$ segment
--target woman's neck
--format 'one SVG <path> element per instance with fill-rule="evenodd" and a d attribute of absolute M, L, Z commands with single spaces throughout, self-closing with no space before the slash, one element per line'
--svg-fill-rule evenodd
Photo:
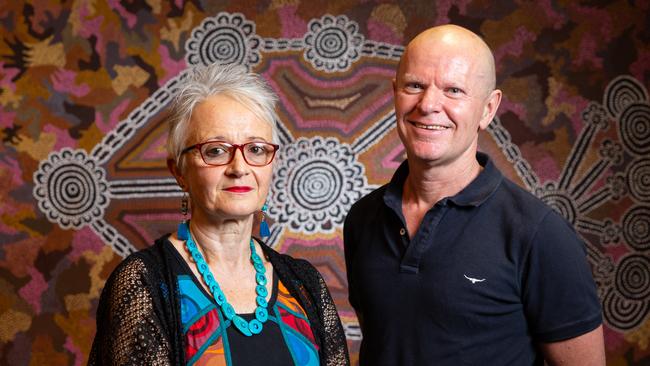
<path fill-rule="evenodd" d="M 229 219 L 218 222 L 205 220 L 198 216 L 193 216 L 190 222 L 190 231 L 195 242 L 202 253 L 208 265 L 214 263 L 218 263 L 223 269 L 233 269 L 250 266 L 250 244 L 253 221 L 253 215 L 244 219 Z"/>

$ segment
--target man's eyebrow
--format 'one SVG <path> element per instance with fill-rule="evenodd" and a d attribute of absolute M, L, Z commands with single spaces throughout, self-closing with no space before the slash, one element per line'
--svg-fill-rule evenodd
<path fill-rule="evenodd" d="M 404 75 L 403 73 L 402 79 L 407 80 L 413 82 L 418 82 L 423 83 L 424 81 L 420 78 L 415 75 L 409 73 L 405 73 Z"/>

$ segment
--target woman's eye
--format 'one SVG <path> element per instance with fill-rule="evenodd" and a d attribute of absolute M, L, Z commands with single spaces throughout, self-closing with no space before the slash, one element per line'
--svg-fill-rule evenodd
<path fill-rule="evenodd" d="M 225 147 L 221 146 L 213 146 L 205 149 L 204 153 L 209 156 L 218 156 L 227 153 L 227 149 Z"/>
<path fill-rule="evenodd" d="M 253 154 L 259 155 L 267 153 L 264 147 L 260 145 L 250 145 L 248 149 L 249 152 Z"/>

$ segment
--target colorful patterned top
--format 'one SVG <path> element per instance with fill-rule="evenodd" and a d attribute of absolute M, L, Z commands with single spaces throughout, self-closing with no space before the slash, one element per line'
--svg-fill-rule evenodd
<path fill-rule="evenodd" d="M 308 319 L 304 310 L 274 273 L 273 280 L 273 289 L 268 304 L 269 318 L 260 334 L 248 338 L 240 333 L 226 318 L 211 296 L 206 292 L 185 262 L 176 252 L 178 260 L 174 265 L 178 283 L 182 329 L 185 342 L 185 358 L 188 365 L 226 365 L 230 366 L 262 364 L 267 365 L 295 365 L 308 366 L 319 365 L 318 348 Z M 248 321 L 254 318 L 254 313 L 239 315 Z"/>
<path fill-rule="evenodd" d="M 264 254 L 272 264 L 274 285 L 271 313 L 275 320 L 265 322 L 263 333 L 253 337 L 246 337 L 239 346 L 238 332 L 227 326 L 212 300 L 203 290 L 196 278 L 165 235 L 156 241 L 154 245 L 130 255 L 112 272 L 103 289 L 97 309 L 97 330 L 88 361 L 90 366 L 111 365 L 184 365 L 189 364 L 253 365 L 288 364 L 334 366 L 347 366 L 349 362 L 346 339 L 336 308 L 322 276 L 308 261 L 281 254 L 260 242 Z M 196 287 L 194 291 L 180 290 L 193 282 Z M 219 353 L 221 348 L 223 356 L 210 361 L 208 356 Z M 186 338 L 190 329 L 193 336 L 191 342 Z M 312 361 L 316 350 L 320 361 Z M 277 336 L 265 334 L 276 329 Z M 278 361 L 283 354 L 288 362 Z M 203 331 L 204 327 L 214 331 Z"/>

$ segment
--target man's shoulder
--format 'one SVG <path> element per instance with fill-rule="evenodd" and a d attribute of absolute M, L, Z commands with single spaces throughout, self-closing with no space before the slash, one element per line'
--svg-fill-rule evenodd
<path fill-rule="evenodd" d="M 350 210 L 350 213 L 366 210 L 370 208 L 376 207 L 383 204 L 383 198 L 387 188 L 389 184 L 386 184 L 375 189 L 361 198 L 353 204 Z"/>
<path fill-rule="evenodd" d="M 496 197 L 490 204 L 490 209 L 493 218 L 499 216 L 503 219 L 508 221 L 511 225 L 520 229 L 526 228 L 530 230 L 537 230 L 543 227 L 547 230 L 571 231 L 573 227 L 569 220 L 562 212 L 568 207 L 564 207 L 562 201 L 552 202 L 546 202 L 529 191 L 508 179 L 504 179 L 501 185 L 494 196 Z M 495 215 L 498 211 L 502 215 Z"/>
<path fill-rule="evenodd" d="M 518 208 L 524 211 L 531 211 L 542 214 L 546 214 L 553 209 L 549 206 L 538 197 L 529 191 L 512 181 L 504 177 L 504 178 L 498 190 L 500 202 L 514 208 Z"/>

